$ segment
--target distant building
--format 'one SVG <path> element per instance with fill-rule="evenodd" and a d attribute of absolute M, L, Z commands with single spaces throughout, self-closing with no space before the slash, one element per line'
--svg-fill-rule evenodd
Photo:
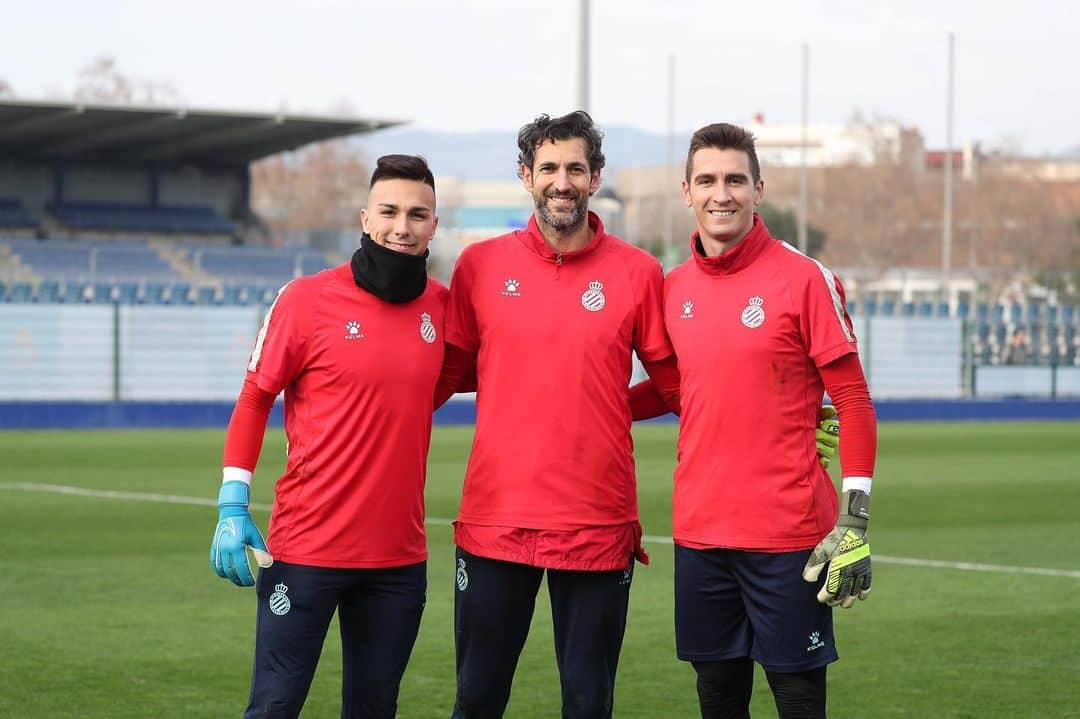
<path fill-rule="evenodd" d="M 962 149 L 949 152 L 944 150 L 927 150 L 924 154 L 924 166 L 927 171 L 943 173 L 946 166 L 946 156 L 951 158 L 954 176 L 960 179 L 970 180 L 977 179 L 987 160 L 987 156 L 982 152 L 978 143 L 969 142 L 965 142 Z"/>
<path fill-rule="evenodd" d="M 894 120 L 867 120 L 857 116 L 844 125 L 815 124 L 808 125 L 806 135 L 806 162 L 809 167 L 868 166 L 883 164 L 906 166 L 914 170 L 922 170 L 924 160 L 924 142 L 921 132 L 917 128 L 906 126 Z M 797 166 L 801 165 L 802 129 L 801 124 L 785 124 L 767 123 L 760 113 L 746 128 L 755 134 L 758 155 L 762 165 L 774 167 Z"/>
<path fill-rule="evenodd" d="M 1000 156 L 992 156 L 987 160 L 998 174 L 1019 177 L 1026 179 L 1059 183 L 1080 182 L 1080 159 L 1070 158 L 1051 158 Z"/>
<path fill-rule="evenodd" d="M 533 200 L 520 181 L 469 181 L 454 177 L 441 176 L 436 178 L 439 224 L 437 239 L 430 247 L 433 259 L 440 263 L 440 267 L 451 267 L 465 245 L 501 235 L 526 226 L 534 210 Z M 622 233 L 622 204 L 613 193 L 603 189 L 590 199 L 589 208 L 601 217 L 606 231 L 616 234 Z"/>

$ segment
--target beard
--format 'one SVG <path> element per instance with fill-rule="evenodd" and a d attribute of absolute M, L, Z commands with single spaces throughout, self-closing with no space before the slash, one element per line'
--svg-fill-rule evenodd
<path fill-rule="evenodd" d="M 534 195 L 535 208 L 539 211 L 540 217 L 545 223 L 560 233 L 570 233 L 575 231 L 583 225 L 587 217 L 587 210 L 588 196 L 583 194 L 575 194 L 574 199 L 574 206 L 567 212 L 556 212 L 551 210 L 547 201 L 556 194 L 554 193 Z"/>

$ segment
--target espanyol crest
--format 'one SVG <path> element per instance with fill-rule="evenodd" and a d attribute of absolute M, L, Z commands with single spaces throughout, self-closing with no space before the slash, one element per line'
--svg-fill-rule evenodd
<path fill-rule="evenodd" d="M 602 291 L 604 285 L 600 282 L 595 280 L 588 283 L 588 288 L 583 294 L 581 300 L 582 305 L 586 310 L 594 312 L 602 310 L 606 303 L 606 299 Z"/>
<path fill-rule="evenodd" d="M 765 313 L 763 309 L 763 298 L 756 296 L 749 299 L 749 303 L 742 313 L 741 320 L 744 325 L 749 328 L 756 328 L 763 324 L 765 320 Z"/>
<path fill-rule="evenodd" d="M 466 563 L 464 559 L 460 558 L 457 560 L 456 581 L 457 586 L 460 591 L 464 591 L 467 589 L 469 582 L 469 578 L 466 569 Z"/>
<path fill-rule="evenodd" d="M 286 594 L 288 587 L 283 583 L 278 583 L 275 587 L 275 592 L 270 595 L 268 603 L 271 612 L 276 615 L 282 616 L 288 613 L 291 608 L 291 602 Z"/>
<path fill-rule="evenodd" d="M 419 328 L 420 335 L 424 341 L 430 344 L 434 342 L 436 338 L 436 330 L 431 320 L 431 316 L 427 313 L 421 313 L 421 322 Z"/>

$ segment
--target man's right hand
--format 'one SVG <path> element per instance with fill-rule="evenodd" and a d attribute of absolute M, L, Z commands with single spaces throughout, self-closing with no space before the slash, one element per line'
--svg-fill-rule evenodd
<path fill-rule="evenodd" d="M 219 518 L 210 549 L 210 561 L 215 573 L 239 586 L 251 586 L 255 583 L 247 553 L 249 547 L 259 567 L 266 568 L 272 565 L 273 561 L 265 543 L 248 510 L 250 487 L 242 481 L 227 481 L 222 484 L 218 499 Z"/>

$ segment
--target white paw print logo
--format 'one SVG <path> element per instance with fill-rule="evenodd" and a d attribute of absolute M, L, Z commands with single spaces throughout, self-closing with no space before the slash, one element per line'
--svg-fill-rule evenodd
<path fill-rule="evenodd" d="M 816 631 L 811 633 L 809 637 L 811 644 L 817 644 L 820 640 L 820 633 Z"/>
<path fill-rule="evenodd" d="M 505 289 L 501 294 L 505 296 L 511 296 L 516 297 L 520 296 L 520 292 L 518 290 L 520 285 L 520 281 L 515 279 L 507 279 L 505 282 Z"/>
<path fill-rule="evenodd" d="M 346 323 L 346 333 L 345 338 L 348 340 L 360 339 L 364 337 L 361 331 L 361 327 L 359 323 L 355 321 L 351 321 Z"/>
<path fill-rule="evenodd" d="M 691 300 L 685 300 L 682 306 L 682 313 L 679 318 L 694 318 L 693 310 L 694 308 L 694 302 Z"/>

